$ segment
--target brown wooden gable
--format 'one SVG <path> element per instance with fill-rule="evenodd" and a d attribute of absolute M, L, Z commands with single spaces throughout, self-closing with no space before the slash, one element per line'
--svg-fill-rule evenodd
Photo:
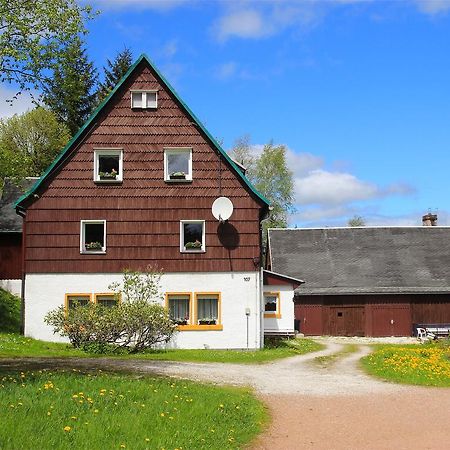
<path fill-rule="evenodd" d="M 182 106 L 144 59 L 125 81 L 103 109 L 61 166 L 43 182 L 26 210 L 26 273 L 118 272 L 125 268 L 139 269 L 149 264 L 157 266 L 167 272 L 182 272 L 255 270 L 254 258 L 259 257 L 260 251 L 259 219 L 263 206 L 212 144 L 197 124 L 193 122 Z M 123 148 L 123 182 L 119 185 L 100 185 L 93 182 L 94 148 Z M 193 181 L 189 183 L 172 184 L 164 181 L 164 147 L 192 147 Z M 80 220 L 103 219 L 107 221 L 107 255 L 79 254 Z M 206 220 L 206 252 L 202 254 L 186 254 L 179 251 L 180 220 Z M 130 89 L 158 89 L 158 108 L 154 110 L 131 110 Z M 227 226 L 221 227 L 211 214 L 212 202 L 220 195 L 229 197 L 234 205 L 234 212 Z"/>

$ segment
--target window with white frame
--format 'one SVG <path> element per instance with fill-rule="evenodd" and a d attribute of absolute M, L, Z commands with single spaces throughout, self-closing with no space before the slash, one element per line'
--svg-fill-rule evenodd
<path fill-rule="evenodd" d="M 276 317 L 280 315 L 280 298 L 279 293 L 275 292 L 267 292 L 265 293 L 264 294 L 264 302 L 265 306 L 264 313 L 265 317 Z"/>
<path fill-rule="evenodd" d="M 148 90 L 146 91 L 131 91 L 131 107 L 134 109 L 157 109 L 157 91 Z"/>
<path fill-rule="evenodd" d="M 196 315 L 198 325 L 219 325 L 220 321 L 220 294 L 216 293 L 206 293 L 202 294 L 196 294 L 196 307 L 197 317 Z"/>
<path fill-rule="evenodd" d="M 106 220 L 81 220 L 80 241 L 80 253 L 106 253 Z"/>
<path fill-rule="evenodd" d="M 192 148 L 166 148 L 164 151 L 164 177 L 165 181 L 177 182 L 192 181 Z"/>
<path fill-rule="evenodd" d="M 98 182 L 107 183 L 121 182 L 123 179 L 123 149 L 94 149 L 94 181 Z"/>
<path fill-rule="evenodd" d="M 167 293 L 167 301 L 170 319 L 178 325 L 190 325 L 190 305 L 191 297 L 190 293 Z"/>
<path fill-rule="evenodd" d="M 180 252 L 205 252 L 205 221 L 191 220 L 185 220 L 180 222 Z"/>

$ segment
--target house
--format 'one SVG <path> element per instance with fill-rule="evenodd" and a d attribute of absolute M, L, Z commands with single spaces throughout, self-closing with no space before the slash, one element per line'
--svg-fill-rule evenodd
<path fill-rule="evenodd" d="M 268 237 L 269 252 L 267 259 L 267 269 L 302 279 L 306 282 L 295 290 L 295 317 L 297 329 L 307 335 L 411 336 L 414 324 L 450 323 L 450 227 L 434 226 L 418 227 L 381 227 L 294 229 L 270 229 Z"/>
<path fill-rule="evenodd" d="M 26 190 L 30 188 L 38 178 L 27 178 L 19 182 L 14 182 L 9 179 L 4 179 L 4 185 L 0 202 L 0 288 L 7 290 L 16 295 L 21 295 L 22 275 L 22 218 L 15 214 L 14 204 Z"/>
<path fill-rule="evenodd" d="M 244 172 L 222 149 L 148 58 L 142 55 L 28 193 L 19 199 L 15 208 L 24 221 L 24 285 L 25 335 L 40 339 L 61 341 L 44 322 L 44 314 L 60 305 L 70 308 L 76 302 L 112 302 L 114 297 L 108 285 L 120 280 L 123 269 L 141 270 L 150 265 L 164 272 L 161 285 L 170 314 L 178 324 L 178 332 L 169 345 L 179 348 L 260 348 L 263 344 L 263 279 L 261 267 L 261 221 L 268 216 L 269 203 L 246 179 Z M 227 221 L 213 216 L 212 204 L 222 197 L 233 210 Z"/>

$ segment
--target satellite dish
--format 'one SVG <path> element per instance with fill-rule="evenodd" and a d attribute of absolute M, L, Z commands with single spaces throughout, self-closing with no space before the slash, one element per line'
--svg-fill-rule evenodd
<path fill-rule="evenodd" d="M 219 197 L 213 202 L 212 209 L 212 213 L 215 218 L 221 222 L 228 220 L 231 216 L 233 212 L 233 205 L 230 199 L 226 197 Z"/>

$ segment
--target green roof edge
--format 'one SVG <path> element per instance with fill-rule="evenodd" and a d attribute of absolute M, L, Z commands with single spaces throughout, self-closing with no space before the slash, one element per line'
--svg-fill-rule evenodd
<path fill-rule="evenodd" d="M 20 203 L 35 193 L 38 188 L 66 154 L 72 146 L 93 121 L 117 91 L 140 63 L 144 59 L 158 75 L 169 90 L 174 96 L 218 151 L 234 169 L 237 174 L 244 182 L 247 186 L 267 207 L 270 206 L 270 202 L 260 193 L 256 189 L 252 184 L 245 176 L 226 152 L 222 148 L 182 99 L 171 85 L 156 67 L 147 55 L 143 53 L 128 70 L 122 78 L 104 100 L 99 105 L 83 125 L 64 148 L 35 184 L 31 188 L 31 189 L 20 197 L 16 202 L 14 206 L 16 208 L 21 207 Z"/>

